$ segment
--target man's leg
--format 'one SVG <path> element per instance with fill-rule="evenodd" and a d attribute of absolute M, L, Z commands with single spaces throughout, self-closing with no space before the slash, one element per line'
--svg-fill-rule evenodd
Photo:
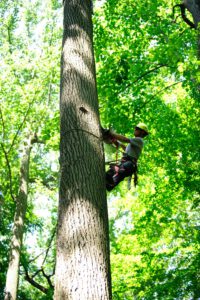
<path fill-rule="evenodd" d="M 119 169 L 119 167 L 115 165 L 110 165 L 110 166 L 109 170 L 106 173 L 106 187 L 108 191 L 109 189 L 109 191 L 113 189 L 115 187 L 115 183 L 113 179 L 113 178 L 118 171 Z"/>
<path fill-rule="evenodd" d="M 111 183 L 113 183 L 113 177 L 115 173 L 114 169 L 112 165 L 110 165 L 110 167 L 108 171 L 106 173 L 106 182 Z"/>
<path fill-rule="evenodd" d="M 117 171 L 113 177 L 114 185 L 117 186 L 120 182 L 124 180 L 124 178 L 132 175 L 134 171 L 134 166 L 132 162 L 130 161 L 126 161 L 120 164 L 118 172 Z"/>

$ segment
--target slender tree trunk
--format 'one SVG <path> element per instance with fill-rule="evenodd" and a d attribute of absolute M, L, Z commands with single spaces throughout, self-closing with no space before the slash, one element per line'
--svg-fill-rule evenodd
<path fill-rule="evenodd" d="M 11 248 L 10 253 L 9 264 L 7 272 L 5 292 L 5 300 L 13 299 L 13 300 L 17 299 L 17 293 L 19 273 L 19 269 L 20 255 L 22 244 L 23 233 L 24 227 L 25 217 L 27 206 L 28 189 L 29 167 L 30 154 L 31 152 L 33 141 L 32 136 L 29 136 L 24 144 L 24 151 L 21 162 L 20 173 L 20 184 L 19 191 L 18 195 L 16 199 L 16 205 L 14 221 L 13 228 L 13 234 L 11 242 Z"/>
<path fill-rule="evenodd" d="M 93 52 L 92 39 L 91 0 L 65 0 L 64 5 L 64 26 L 61 81 L 61 99 L 60 103 L 61 123 L 60 164 L 61 171 L 57 243 L 56 278 L 54 300 L 61 300 L 70 299 L 77 300 L 96 300 L 111 299 L 111 287 L 109 253 L 108 221 L 105 184 L 104 157 L 101 137 L 96 86 L 94 57 Z"/>

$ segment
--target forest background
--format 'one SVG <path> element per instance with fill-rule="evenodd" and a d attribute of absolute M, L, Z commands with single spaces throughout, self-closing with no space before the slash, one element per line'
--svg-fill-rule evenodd
<path fill-rule="evenodd" d="M 173 13 L 173 7 L 178 1 L 159 1 L 108 0 L 103 3 L 98 1 L 94 2 L 93 27 L 99 103 L 101 122 L 104 127 L 110 126 L 119 133 L 132 136 L 134 125 L 143 120 L 148 126 L 151 133 L 146 140 L 144 152 L 139 164 L 139 183 L 137 189 L 133 185 L 129 191 L 125 180 L 113 192 L 108 194 L 111 253 L 113 299 L 196 299 L 200 298 L 199 215 L 199 66 L 197 46 L 197 30 L 191 29 L 182 19 L 178 9 Z M 54 0 L 8 1 L 0 2 L 0 90 L 0 179 L 0 299 L 3 299 L 13 221 L 15 212 L 16 200 L 19 194 L 21 164 L 30 136 L 34 137 L 30 158 L 28 199 L 23 246 L 20 264 L 20 277 L 18 299 L 52 299 L 55 262 L 55 231 L 57 219 L 57 212 L 59 177 L 59 97 L 60 63 L 62 32 L 62 3 Z M 106 160 L 115 159 L 115 150 L 106 146 Z"/>

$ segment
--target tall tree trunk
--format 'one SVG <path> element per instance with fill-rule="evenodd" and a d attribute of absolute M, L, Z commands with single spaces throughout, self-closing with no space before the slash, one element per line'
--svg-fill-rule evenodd
<path fill-rule="evenodd" d="M 9 264 L 7 272 L 5 292 L 5 300 L 13 299 L 12 300 L 17 299 L 17 293 L 19 273 L 19 269 L 20 255 L 22 244 L 23 233 L 24 227 L 25 217 L 27 206 L 28 189 L 29 169 L 29 165 L 30 155 L 32 147 L 34 140 L 31 135 L 25 141 L 24 145 L 23 154 L 21 162 L 20 173 L 20 184 L 18 196 L 16 198 L 16 205 L 14 221 L 13 228 L 13 233 L 11 242 Z"/>
<path fill-rule="evenodd" d="M 92 24 L 91 17 L 92 9 L 90 0 L 65 0 L 64 5 L 64 26 L 61 80 L 61 99 L 60 103 L 61 121 L 60 166 L 61 171 L 57 241 L 56 279 L 54 299 L 95 300 L 111 299 L 111 287 L 109 253 L 108 218 L 105 185 L 104 156 L 101 137 L 96 86 L 94 58 L 92 40 Z"/>

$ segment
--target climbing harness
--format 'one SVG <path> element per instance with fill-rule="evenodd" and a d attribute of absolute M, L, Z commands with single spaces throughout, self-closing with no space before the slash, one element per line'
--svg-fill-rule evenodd
<path fill-rule="evenodd" d="M 132 158 L 129 156 L 125 154 L 124 155 L 120 161 L 119 163 L 110 163 L 109 166 L 110 167 L 108 171 L 106 173 L 106 184 L 107 190 L 111 190 L 116 186 L 126 177 L 131 177 L 129 180 L 130 181 L 132 177 L 132 175 L 134 175 L 134 184 L 136 187 L 137 183 L 137 160 Z"/>

